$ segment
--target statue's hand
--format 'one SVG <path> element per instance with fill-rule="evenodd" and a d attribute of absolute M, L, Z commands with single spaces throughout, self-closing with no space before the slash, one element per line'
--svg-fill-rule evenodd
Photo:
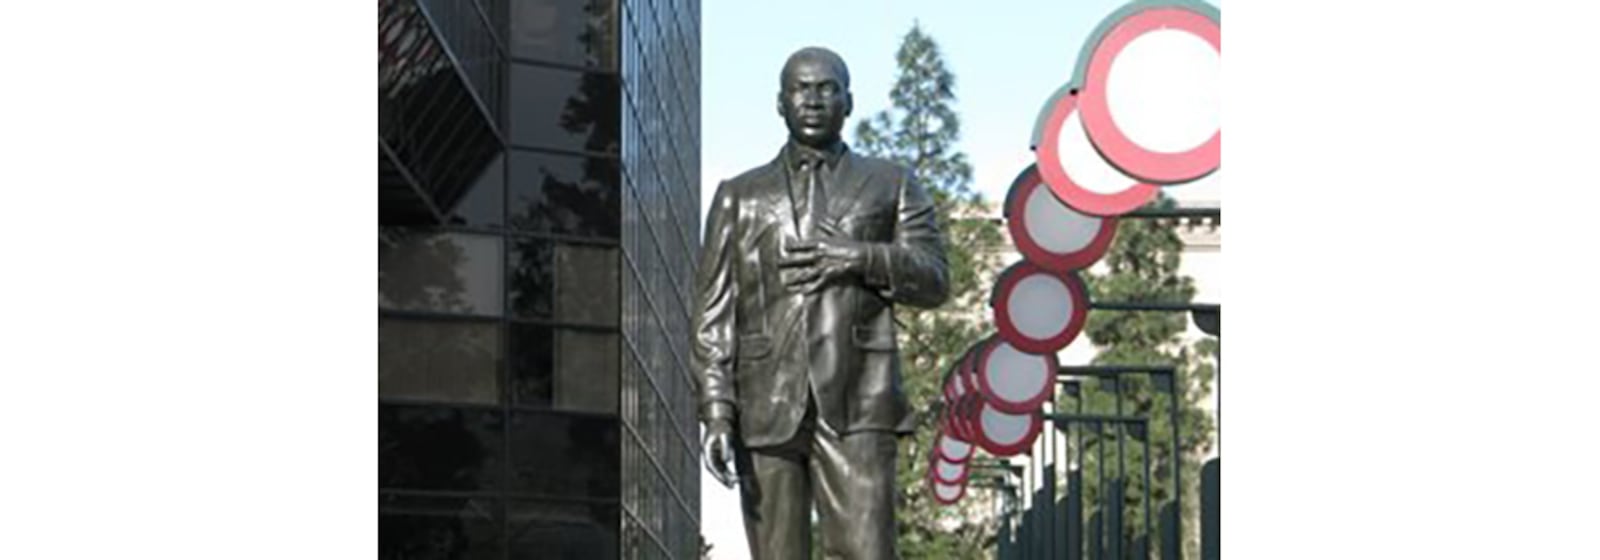
<path fill-rule="evenodd" d="M 857 241 L 835 238 L 822 238 L 787 243 L 779 264 L 784 270 L 784 282 L 789 288 L 806 293 L 811 293 L 836 280 L 861 273 L 866 269 L 868 256 L 868 245 Z"/>
<path fill-rule="evenodd" d="M 737 473 L 734 463 L 731 422 L 725 419 L 708 421 L 704 444 L 704 454 L 706 466 L 713 476 L 717 480 L 726 487 L 733 488 Z"/>

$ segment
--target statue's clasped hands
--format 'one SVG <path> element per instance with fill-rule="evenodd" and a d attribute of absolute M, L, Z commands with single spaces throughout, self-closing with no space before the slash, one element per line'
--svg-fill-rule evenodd
<path fill-rule="evenodd" d="M 818 238 L 814 239 L 790 241 L 784 244 L 779 264 L 784 284 L 793 290 L 808 294 L 816 292 L 828 284 L 846 277 L 860 274 L 866 267 L 868 256 L 867 244 L 851 240 L 835 238 Z"/>

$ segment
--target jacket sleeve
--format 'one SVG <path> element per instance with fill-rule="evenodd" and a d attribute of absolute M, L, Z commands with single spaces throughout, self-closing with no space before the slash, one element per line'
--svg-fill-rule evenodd
<path fill-rule="evenodd" d="M 735 351 L 735 313 L 738 294 L 734 266 L 736 258 L 735 227 L 737 220 L 737 204 L 727 183 L 720 183 L 709 208 L 696 275 L 693 326 L 692 366 L 699 382 L 700 413 L 702 420 L 731 417 L 736 401 L 732 372 Z"/>
<path fill-rule="evenodd" d="M 864 277 L 867 285 L 876 289 L 893 303 L 926 308 L 938 307 L 948 299 L 948 274 L 943 235 L 939 228 L 933 199 L 907 169 L 902 169 L 897 194 L 897 221 L 894 242 L 870 246 Z"/>

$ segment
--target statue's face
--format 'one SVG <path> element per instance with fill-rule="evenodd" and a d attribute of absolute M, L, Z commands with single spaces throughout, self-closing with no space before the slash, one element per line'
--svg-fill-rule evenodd
<path fill-rule="evenodd" d="M 779 114 L 784 118 L 791 137 L 801 144 L 817 148 L 823 148 L 839 140 L 844 121 L 852 110 L 852 99 L 839 68 L 823 59 L 807 57 L 791 62 L 785 69 L 778 101 Z"/>

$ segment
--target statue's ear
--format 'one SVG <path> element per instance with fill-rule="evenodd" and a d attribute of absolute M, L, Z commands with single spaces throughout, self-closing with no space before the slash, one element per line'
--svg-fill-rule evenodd
<path fill-rule="evenodd" d="M 845 97 L 844 115 L 847 117 L 850 116 L 853 110 L 853 94 L 847 91 Z"/>
<path fill-rule="evenodd" d="M 780 91 L 775 97 L 776 102 L 775 106 L 778 114 L 782 117 L 786 117 L 786 113 L 783 93 Z"/>

